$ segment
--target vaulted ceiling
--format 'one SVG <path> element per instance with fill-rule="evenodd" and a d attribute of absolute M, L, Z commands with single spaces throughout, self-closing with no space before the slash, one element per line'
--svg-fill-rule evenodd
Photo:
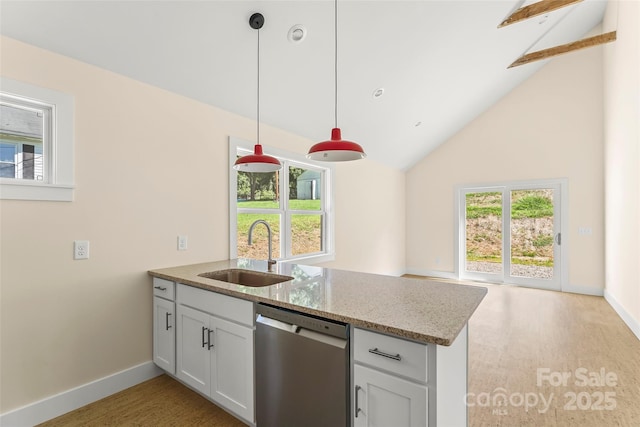
<path fill-rule="evenodd" d="M 251 1 L 12 1 L 0 1 L 0 33 L 11 37 L 130 77 L 253 119 L 256 115 L 257 33 L 247 22 L 252 13 L 261 12 L 266 23 L 260 31 L 261 57 L 261 121 L 316 141 L 327 140 L 334 125 L 334 2 L 329 0 Z M 498 25 L 517 9 L 534 2 L 526 0 L 469 0 L 376 1 L 342 0 L 338 1 L 338 123 L 344 138 L 361 143 L 370 158 L 397 169 L 408 169 L 544 65 L 550 59 L 508 69 L 509 65 L 524 53 L 578 40 L 601 22 L 606 4 L 604 0 L 586 0 L 498 29 Z M 288 40 L 288 31 L 295 25 L 303 25 L 307 34 L 301 42 Z M 377 89 L 383 89 L 382 97 L 373 96 Z"/>

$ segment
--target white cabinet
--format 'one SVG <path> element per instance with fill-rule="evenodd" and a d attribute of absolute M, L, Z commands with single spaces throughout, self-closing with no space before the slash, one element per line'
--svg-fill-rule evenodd
<path fill-rule="evenodd" d="M 153 332 L 153 359 L 155 364 L 171 374 L 175 374 L 175 305 L 173 301 L 169 301 L 158 297 L 153 297 L 154 302 L 153 313 L 154 317 Z"/>
<path fill-rule="evenodd" d="M 209 326 L 211 315 L 178 304 L 177 313 L 178 317 L 177 322 L 178 327 L 177 338 L 177 377 L 196 390 L 208 396 L 211 390 L 211 354 L 208 345 L 210 334 Z"/>
<path fill-rule="evenodd" d="M 253 330 L 219 318 L 214 318 L 211 327 L 212 352 L 211 367 L 211 397 L 247 420 L 254 421 L 254 387 Z"/>
<path fill-rule="evenodd" d="M 177 377 L 190 386 L 251 423 L 254 423 L 254 402 L 253 321 L 253 303 L 187 286 L 180 284 L 178 290 L 177 321 Z M 221 313 L 225 314 L 228 318 L 217 316 Z"/>
<path fill-rule="evenodd" d="M 356 364 L 354 369 L 355 393 L 355 401 L 356 411 L 354 427 L 383 427 L 387 426 L 402 427 L 427 427 L 427 397 L 428 393 L 426 385 L 416 383 L 369 368 Z"/>
<path fill-rule="evenodd" d="M 429 394 L 427 385 L 429 368 L 428 346 L 360 329 L 354 329 L 354 427 L 383 427 L 387 426 L 402 427 L 424 427 L 428 425 Z"/>
<path fill-rule="evenodd" d="M 154 278 L 153 283 L 154 288 L 153 307 L 153 359 L 155 364 L 166 371 L 171 374 L 175 374 L 175 304 L 173 300 L 175 283 L 161 279 Z"/>

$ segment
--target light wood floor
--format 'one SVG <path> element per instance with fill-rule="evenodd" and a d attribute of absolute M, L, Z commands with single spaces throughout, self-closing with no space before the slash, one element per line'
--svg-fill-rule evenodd
<path fill-rule="evenodd" d="M 640 426 L 640 342 L 602 297 L 588 296 L 499 285 L 488 285 L 488 294 L 471 320 L 469 326 L 469 392 L 474 393 L 469 401 L 476 404 L 469 411 L 470 424 L 475 427 L 486 426 L 576 426 L 584 427 Z M 509 406 L 485 405 L 487 392 L 492 398 L 503 392 L 510 400 Z M 608 382 L 591 380 L 584 386 L 583 376 L 599 376 L 602 370 L 610 376 Z M 550 384 L 549 377 L 555 378 L 568 372 L 566 386 Z M 520 404 L 522 396 L 530 402 L 528 411 Z M 616 406 L 613 410 L 604 409 Z"/>
<path fill-rule="evenodd" d="M 489 292 L 469 324 L 469 404 L 469 418 L 471 427 L 500 426 L 577 426 L 581 427 L 640 426 L 640 343 L 603 298 L 507 286 L 487 285 Z M 164 375 L 45 423 L 40 426 L 243 426 L 240 422 L 171 378 Z M 581 373 L 580 368 L 587 375 L 599 375 L 602 369 L 609 376 L 609 385 L 576 385 Z M 569 373 L 566 385 L 552 386 L 545 377 L 538 385 L 538 370 L 554 377 Z M 507 405 L 498 406 L 501 394 L 507 398 Z M 529 409 L 525 410 L 524 400 L 529 402 Z M 611 375 L 616 375 L 615 386 Z M 612 411 L 603 408 L 615 406 Z"/>
<path fill-rule="evenodd" d="M 125 426 L 132 427 L 173 426 L 177 427 L 196 426 L 229 427 L 245 427 L 245 424 L 241 422 L 198 394 L 166 375 L 162 375 L 64 415 L 39 425 L 49 427 Z"/>

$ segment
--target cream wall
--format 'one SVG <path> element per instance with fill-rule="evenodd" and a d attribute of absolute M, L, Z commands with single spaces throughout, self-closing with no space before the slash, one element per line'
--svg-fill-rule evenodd
<path fill-rule="evenodd" d="M 336 218 L 343 218 L 336 225 L 336 261 L 322 265 L 327 267 L 362 271 L 399 276 L 405 273 L 405 173 L 400 171 L 384 171 L 369 160 L 360 162 L 336 165 L 337 187 L 335 202 Z M 342 185 L 348 181 L 348 186 Z"/>
<path fill-rule="evenodd" d="M 149 269 L 228 258 L 229 251 L 228 200 L 228 136 L 253 141 L 256 127 L 252 121 L 130 79 L 8 38 L 1 38 L 0 75 L 75 96 L 75 201 L 67 202 L 0 201 L 0 359 L 0 414 L 150 360 L 151 356 L 152 311 Z M 390 274 L 404 271 L 404 174 L 368 161 L 360 163 L 336 166 L 336 199 L 337 257 L 331 266 Z M 311 141 L 263 125 L 261 136 L 264 144 L 304 153 Z M 72 261 L 72 241 L 79 239 L 91 241 L 91 259 Z M 188 251 L 176 251 L 177 234 L 189 235 Z M 375 207 L 378 215 L 364 215 L 364 210 Z M 379 218 L 392 225 L 381 231 Z"/>
<path fill-rule="evenodd" d="M 409 170 L 406 177 L 407 209 L 407 271 L 419 274 L 454 275 L 454 218 L 454 194 L 456 186 L 516 181 L 564 178 L 568 179 L 568 230 L 563 230 L 564 241 L 569 244 L 569 284 L 572 290 L 601 294 L 604 283 L 604 212 L 603 208 L 602 47 L 596 47 L 555 58 L 445 143 Z M 578 235 L 578 227 L 592 227 L 592 236 Z"/>
<path fill-rule="evenodd" d="M 610 2 L 605 17 L 605 26 L 617 30 L 617 42 L 606 46 L 604 54 L 605 96 L 605 149 L 606 271 L 606 291 L 605 296 L 640 339 L 640 113 L 640 1 Z"/>

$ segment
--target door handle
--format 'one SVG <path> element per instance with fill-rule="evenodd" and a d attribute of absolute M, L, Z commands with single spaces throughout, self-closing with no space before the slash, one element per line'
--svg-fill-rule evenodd
<path fill-rule="evenodd" d="M 166 329 L 167 331 L 172 327 L 169 322 L 169 316 L 171 316 L 171 313 L 167 312 L 166 315 Z"/>
<path fill-rule="evenodd" d="M 358 397 L 358 392 L 363 388 L 357 385 L 355 387 L 355 418 L 358 418 L 358 414 L 363 411 L 359 408 Z"/>
<path fill-rule="evenodd" d="M 560 245 L 561 245 L 561 233 L 557 233 L 555 237 L 556 237 L 555 239 L 557 244 Z"/>
<path fill-rule="evenodd" d="M 209 350 L 214 347 L 214 344 L 212 344 L 211 333 L 214 331 L 210 329 L 209 328 L 207 334 L 208 344 L 207 342 L 208 348 Z"/>
<path fill-rule="evenodd" d="M 209 343 L 205 342 L 205 331 L 209 331 L 207 330 L 209 329 L 203 326 L 202 329 L 202 348 L 204 348 L 206 344 L 207 346 L 208 344 Z M 207 336 L 208 338 L 208 333 Z"/>

